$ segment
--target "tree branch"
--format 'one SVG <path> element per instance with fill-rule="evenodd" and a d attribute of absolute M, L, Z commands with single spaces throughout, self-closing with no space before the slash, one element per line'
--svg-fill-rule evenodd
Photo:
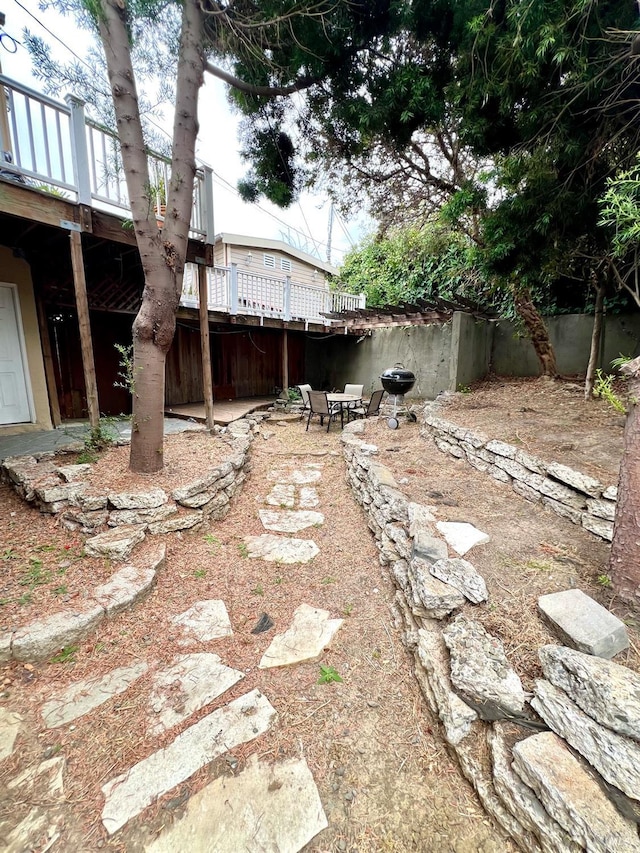
<path fill-rule="evenodd" d="M 278 87 L 264 86 L 260 86 L 248 83 L 216 66 L 208 61 L 205 66 L 205 71 L 222 80 L 234 88 L 245 93 L 258 96 L 271 97 L 286 96 L 307 89 L 323 80 L 321 76 L 310 76 L 302 77 L 294 83 L 287 86 Z"/>

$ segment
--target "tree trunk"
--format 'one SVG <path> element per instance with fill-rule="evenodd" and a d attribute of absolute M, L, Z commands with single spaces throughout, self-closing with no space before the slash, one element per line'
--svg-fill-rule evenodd
<path fill-rule="evenodd" d="M 625 426 L 623 455 L 621 462 L 613 537 L 609 566 L 609 572 L 615 592 L 625 603 L 633 606 L 636 610 L 640 609 L 640 406 L 632 403 Z M 630 375 L 629 384 L 629 398 L 640 400 L 640 358 L 636 358 L 620 370 Z"/>
<path fill-rule="evenodd" d="M 596 297 L 594 319 L 591 341 L 591 346 L 589 360 L 585 380 L 585 402 L 593 398 L 593 391 L 602 335 L 604 307 L 606 285 L 601 283 L 596 286 Z"/>
<path fill-rule="evenodd" d="M 175 315 L 179 302 L 187 248 L 195 170 L 195 145 L 197 134 L 197 97 L 203 81 L 205 61 L 203 50 L 204 27 L 202 10 L 196 0 L 184 0 L 176 85 L 176 104 L 173 130 L 171 176 L 168 187 L 165 221 L 161 231 L 156 222 L 154 204 L 130 50 L 126 7 L 122 0 L 102 0 L 98 23 L 106 58 L 135 233 L 145 279 L 142 303 L 133 326 L 133 406 L 130 469 L 137 472 L 152 473 L 163 468 L 164 371 L 166 355 L 171 345 L 175 330 Z"/>
<path fill-rule="evenodd" d="M 529 289 L 518 289 L 514 287 L 514 301 L 516 310 L 525 325 L 541 366 L 543 375 L 555 378 L 557 374 L 557 369 L 555 355 L 546 327 L 542 318 L 531 299 Z"/>

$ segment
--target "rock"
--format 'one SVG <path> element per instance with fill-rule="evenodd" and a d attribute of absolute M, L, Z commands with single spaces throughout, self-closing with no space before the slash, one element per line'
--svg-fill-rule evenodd
<path fill-rule="evenodd" d="M 249 434 L 251 430 L 251 426 L 249 422 L 243 419 L 239 419 L 241 420 L 233 421 L 228 424 L 228 429 L 229 433 L 235 436 L 245 436 Z"/>
<path fill-rule="evenodd" d="M 425 526 L 420 522 L 416 521 L 413 526 L 413 532 L 412 555 L 416 558 L 424 560 L 430 563 L 434 563 L 439 560 L 448 558 L 448 551 L 446 543 L 440 538 L 433 535 L 432 526 L 429 524 Z"/>
<path fill-rule="evenodd" d="M 245 536 L 244 541 L 248 550 L 247 557 L 288 564 L 305 563 L 314 558 L 319 552 L 318 546 L 312 541 L 278 536 L 271 534 L 265 534 L 258 536 Z"/>
<path fill-rule="evenodd" d="M 409 502 L 407 506 L 407 512 L 409 524 L 409 535 L 414 538 L 418 532 L 425 531 L 432 531 L 432 525 L 435 521 L 435 517 L 433 513 L 433 508 L 413 502 Z"/>
<path fill-rule="evenodd" d="M 539 649 L 538 653 L 545 677 L 556 687 L 564 691 L 586 713 L 593 719 L 612 730 L 640 741 L 640 675 L 634 671 L 611 661 L 561 646 L 548 645 Z"/>
<path fill-rule="evenodd" d="M 542 479 L 538 487 L 539 491 L 546 496 L 575 509 L 584 510 L 586 507 L 586 496 L 578 493 L 570 488 L 556 481 L 547 477 Z"/>
<path fill-rule="evenodd" d="M 465 598 L 458 590 L 430 575 L 430 568 L 431 564 L 427 561 L 419 558 L 413 558 L 409 564 L 408 573 L 413 591 L 420 604 L 431 618 L 441 619 L 464 604 Z"/>
<path fill-rule="evenodd" d="M 23 719 L 19 714 L 12 712 L 5 708 L 0 707 L 0 762 L 12 754 L 17 736 L 22 725 Z"/>
<path fill-rule="evenodd" d="M 471 603 L 477 604 L 488 599 L 488 594 L 485 581 L 472 564 L 463 559 L 456 558 L 440 560 L 430 566 L 429 571 L 433 576 L 455 588 L 465 596 Z"/>
<path fill-rule="evenodd" d="M 34 789 L 39 788 L 42 795 L 42 787 L 38 784 L 44 780 L 44 791 L 49 802 L 61 802 L 64 798 L 64 783 L 63 778 L 66 767 L 66 760 L 60 756 L 42 761 L 36 766 L 29 767 L 7 783 L 7 788 L 11 790 L 18 788 L 26 789 L 22 794 L 28 793 L 31 798 L 38 797 L 38 792 Z"/>
<path fill-rule="evenodd" d="M 143 661 L 129 666 L 115 669 L 103 676 L 89 678 L 74 683 L 62 690 L 54 690 L 42 707 L 41 712 L 47 728 L 56 728 L 88 713 L 114 696 L 123 692 L 147 671 L 148 667 Z"/>
<path fill-rule="evenodd" d="M 510 459 L 514 459 L 517 452 L 517 448 L 504 442 L 496 440 L 492 440 L 487 442 L 485 446 L 487 451 Z"/>
<path fill-rule="evenodd" d="M 292 509 L 295 505 L 295 495 L 296 487 L 291 484 L 281 484 L 277 483 L 272 489 L 266 499 L 266 503 L 272 506 L 287 508 Z"/>
<path fill-rule="evenodd" d="M 443 630 L 443 638 L 450 652 L 451 662 L 451 678 L 454 688 L 479 714 L 482 719 L 491 720 L 522 714 L 525 702 L 524 691 L 520 679 L 508 662 L 501 641 L 487 633 L 481 624 L 460 615 Z"/>
<path fill-rule="evenodd" d="M 447 542 L 461 557 L 476 545 L 485 543 L 490 541 L 490 536 L 466 522 L 437 522 L 436 527 L 444 537 Z"/>
<path fill-rule="evenodd" d="M 565 740 L 595 768 L 603 778 L 630 797 L 640 799 L 640 746 L 636 741 L 614 732 L 599 724 L 581 710 L 563 691 L 546 681 L 538 680 L 535 687 L 535 697 L 531 700 L 531 704 L 553 731 Z"/>
<path fill-rule="evenodd" d="M 487 729 L 487 738 L 491 753 L 494 785 L 497 793 L 507 808 L 519 821 L 524 827 L 538 837 L 544 853 L 580 853 L 582 847 L 573 842 L 561 826 L 549 815 L 531 787 L 524 783 L 512 768 L 512 755 L 505 736 L 503 723 L 497 722 Z"/>
<path fill-rule="evenodd" d="M 176 514 L 163 521 L 155 522 L 149 525 L 149 532 L 154 535 L 165 534 L 182 530 L 190 529 L 202 523 L 204 519 L 204 515 L 202 510 L 195 511 Z"/>
<path fill-rule="evenodd" d="M 616 503 L 615 501 L 588 499 L 587 502 L 587 510 L 591 515 L 613 522 L 615 517 Z"/>
<path fill-rule="evenodd" d="M 176 489 L 171 493 L 174 500 L 181 502 L 185 499 L 190 498 L 199 493 L 207 491 L 216 481 L 228 475 L 233 469 L 231 462 L 227 461 L 212 469 L 202 477 L 182 487 Z"/>
<path fill-rule="evenodd" d="M 105 803 L 102 814 L 103 825 L 111 835 L 164 793 L 187 779 L 202 767 L 236 746 L 249 741 L 268 730 L 276 716 L 275 710 L 264 696 L 256 689 L 208 715 L 181 733 L 169 745 L 137 763 L 125 773 L 111 780 L 102 787 Z"/>
<path fill-rule="evenodd" d="M 603 487 L 597 480 L 556 462 L 552 462 L 547 465 L 547 473 L 549 477 L 552 477 L 593 498 L 598 498 L 602 495 Z"/>
<path fill-rule="evenodd" d="M 318 512 L 306 510 L 296 511 L 274 511 L 260 509 L 259 516 L 264 528 L 270 530 L 281 532 L 293 533 L 298 532 L 312 526 L 321 526 L 324 522 L 324 515 Z"/>
<path fill-rule="evenodd" d="M 115 560 L 124 560 L 130 555 L 135 545 L 143 541 L 145 537 L 144 527 L 136 525 L 123 525 L 85 540 L 85 552 L 88 556 L 105 557 Z"/>
<path fill-rule="evenodd" d="M 314 487 L 308 486 L 301 486 L 299 493 L 299 506 L 304 509 L 308 509 L 316 507 L 320 503 L 317 491 Z"/>
<path fill-rule="evenodd" d="M 85 638 L 105 616 L 104 608 L 96 604 L 88 609 L 80 612 L 70 611 L 63 611 L 33 622 L 13 633 L 12 658 L 22 661 L 39 661 L 48 659 L 59 650 L 76 644 Z"/>
<path fill-rule="evenodd" d="M 583 652 L 605 658 L 611 658 L 629 645 L 627 633 L 624 623 L 579 589 L 571 589 L 562 592 L 545 595 L 538 598 L 538 607 L 543 616 L 549 621 L 556 632 L 565 643 Z"/>
<path fill-rule="evenodd" d="M 184 645 L 194 641 L 201 642 L 208 642 L 212 640 L 232 635 L 233 631 L 225 604 L 222 600 L 205 600 L 196 603 L 187 610 L 171 619 L 171 623 L 181 628 L 183 636 L 180 643 Z"/>
<path fill-rule="evenodd" d="M 343 623 L 343 619 L 329 619 L 329 611 L 303 604 L 295 610 L 293 621 L 290 627 L 285 633 L 276 635 L 262 657 L 259 665 L 260 669 L 291 665 L 299 662 L 318 659 L 324 649 L 329 645 L 335 634 Z"/>
<path fill-rule="evenodd" d="M 310 770 L 303 759 L 290 759 L 274 764 L 260 762 L 254 754 L 249 759 L 244 770 L 235 776 L 224 776 L 213 781 L 189 799 L 184 817 L 178 819 L 145 849 L 145 853 L 175 853 L 182 850 L 191 853 L 237 853 L 241 851 L 277 851 L 281 853 L 297 853 L 328 825 L 319 795 Z"/>
<path fill-rule="evenodd" d="M 617 501 L 618 491 L 617 486 L 608 486 L 603 492 L 602 497 L 606 500 Z"/>
<path fill-rule="evenodd" d="M 75 464 L 63 466 L 59 466 L 56 470 L 57 472 L 64 481 L 68 483 L 80 480 L 86 477 L 93 467 L 90 463 L 84 464 Z"/>
<path fill-rule="evenodd" d="M 582 525 L 585 529 L 594 534 L 607 541 L 612 541 L 613 537 L 613 523 L 604 519 L 598 518 L 593 516 L 588 513 L 582 513 L 581 518 Z"/>
<path fill-rule="evenodd" d="M 163 520 L 178 512 L 177 505 L 168 503 L 155 508 L 134 510 L 130 509 L 112 510 L 108 515 L 108 522 L 109 526 L 129 525 L 148 525 Z"/>
<path fill-rule="evenodd" d="M 436 707 L 434 708 L 443 724 L 447 741 L 455 746 L 469 734 L 473 722 L 478 719 L 477 713 L 452 690 L 449 672 L 449 662 L 446 647 L 438 630 L 428 630 L 420 629 L 418 633 L 419 639 L 415 653 L 427 675 L 430 689 Z"/>
<path fill-rule="evenodd" d="M 269 479 L 284 484 L 289 484 L 302 485 L 314 483 L 320 480 L 322 473 L 322 463 L 309 463 L 298 469 L 273 469 L 269 474 Z"/>
<path fill-rule="evenodd" d="M 178 656 L 173 666 L 156 673 L 153 678 L 149 704 L 150 709 L 148 731 L 148 735 L 158 735 L 181 722 L 198 710 L 211 702 L 244 677 L 244 673 L 223 665 L 218 655 L 209 653 L 192 653 Z"/>
<path fill-rule="evenodd" d="M 11 645 L 13 636 L 12 632 L 7 632 L 0 635 L 0 663 L 1 663 L 11 660 Z"/>
<path fill-rule="evenodd" d="M 127 566 L 115 573 L 108 582 L 96 588 L 91 596 L 105 611 L 108 616 L 112 616 L 137 602 L 147 594 L 156 582 L 156 572 L 164 564 L 166 549 L 164 545 L 152 554 L 148 561 L 148 565 L 143 567 Z"/>
<path fill-rule="evenodd" d="M 161 489 L 151 489 L 144 492 L 134 492 L 112 493 L 108 493 L 108 500 L 110 504 L 118 509 L 149 509 L 159 507 L 167 502 L 168 498 L 167 494 Z"/>
<path fill-rule="evenodd" d="M 595 853 L 631 853 L 640 849 L 635 825 L 623 817 L 609 800 L 591 774 L 571 753 L 559 738 L 550 731 L 529 737 L 513 747 L 514 768 L 520 777 L 537 795 L 552 818 L 560 824 L 575 843 Z"/>

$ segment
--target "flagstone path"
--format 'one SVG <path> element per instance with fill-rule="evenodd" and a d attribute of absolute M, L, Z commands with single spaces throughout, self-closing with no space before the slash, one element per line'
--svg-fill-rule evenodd
<path fill-rule="evenodd" d="M 270 766 L 253 759 L 234 779 L 217 779 L 192 798 L 183 816 L 145 848 L 150 853 L 165 851 L 229 851 L 271 849 L 296 853 L 328 824 L 313 777 L 304 759 L 288 760 Z M 159 798 L 224 753 L 269 731 L 277 715 L 267 696 L 255 689 L 216 709 L 179 733 L 171 742 L 103 784 L 102 822 L 110 836 L 119 831 Z M 189 652 L 176 656 L 173 664 L 154 673 L 147 703 L 148 737 L 155 738 L 188 719 L 244 678 L 244 673 L 226 665 L 217 653 Z M 305 463 L 273 468 L 268 475 L 275 483 L 265 502 L 281 509 L 258 509 L 265 530 L 289 533 L 324 524 L 324 514 L 308 508 L 319 505 L 318 492 L 310 485 L 322 477 L 322 463 Z M 52 691 L 39 709 L 48 730 L 67 725 L 125 691 L 149 670 L 149 660 L 115 669 L 103 676 L 79 680 L 63 690 Z M 311 603 L 299 606 L 288 629 L 275 637 L 257 665 L 263 670 L 318 659 L 344 621 Z M 234 632 L 223 600 L 202 600 L 171 619 L 179 631 L 178 644 L 185 647 L 229 636 Z M 6 820 L 0 829 L 7 841 L 6 853 L 53 847 L 63 828 L 63 813 L 35 805 L 17 826 Z M 313 540 L 299 540 L 271 534 L 245 538 L 249 557 L 292 564 L 306 562 L 320 552 Z M 8 780 L 8 788 L 31 787 L 46 776 L 46 795 L 51 802 L 64 797 L 64 775 L 72 771 L 61 758 L 48 759 Z M 22 721 L 17 714 L 0 717 L 0 758 L 11 754 Z"/>

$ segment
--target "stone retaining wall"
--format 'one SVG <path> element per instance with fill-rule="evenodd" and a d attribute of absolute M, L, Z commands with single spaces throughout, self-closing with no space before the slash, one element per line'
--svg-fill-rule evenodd
<path fill-rule="evenodd" d="M 539 654 L 545 678 L 537 681 L 534 696 L 525 694 L 519 677 L 509 664 L 500 641 L 489 635 L 472 614 L 487 599 L 486 586 L 470 562 L 459 558 L 449 559 L 447 544 L 438 534 L 430 508 L 407 501 L 389 469 L 376 460 L 377 448 L 358 437 L 367 427 L 360 421 L 347 425 L 342 436 L 348 481 L 364 510 L 379 549 L 380 564 L 389 570 L 397 588 L 393 609 L 404 640 L 415 661 L 415 674 L 429 707 L 442 723 L 444 736 L 485 808 L 525 852 L 568 853 L 585 849 L 610 853 L 614 851 L 640 851 L 637 823 L 640 819 L 640 681 L 636 673 L 614 663 L 559 645 L 542 647 Z M 446 444 L 465 453 L 461 441 L 475 452 L 486 445 L 461 432 Z M 498 453 L 494 445 L 491 462 L 475 454 L 476 459 L 505 472 L 496 460 L 516 461 L 516 457 Z M 548 471 L 536 471 L 528 470 L 555 484 Z"/>
<path fill-rule="evenodd" d="M 489 439 L 484 435 L 456 425 L 435 415 L 427 407 L 423 420 L 423 434 L 430 434 L 441 451 L 465 460 L 476 469 L 487 473 L 497 480 L 510 484 L 517 493 L 528 500 L 541 503 L 560 515 L 607 541 L 612 541 L 617 492 L 617 486 L 605 486 L 594 479 L 557 462 L 546 462 L 507 443 Z"/>
<path fill-rule="evenodd" d="M 88 482 L 89 464 L 60 465 L 60 454 L 46 453 L 32 456 L 6 458 L 0 469 L 0 475 L 15 488 L 18 494 L 42 512 L 56 515 L 67 529 L 91 535 L 85 542 L 85 553 L 90 556 L 105 556 L 115 560 L 126 560 L 135 546 L 148 534 L 157 535 L 195 528 L 207 520 L 219 520 L 229 512 L 230 501 L 243 484 L 249 464 L 249 447 L 264 415 L 254 414 L 217 431 L 220 439 L 229 444 L 229 455 L 225 461 L 205 471 L 195 480 L 168 493 L 158 487 L 143 491 L 98 493 Z"/>

